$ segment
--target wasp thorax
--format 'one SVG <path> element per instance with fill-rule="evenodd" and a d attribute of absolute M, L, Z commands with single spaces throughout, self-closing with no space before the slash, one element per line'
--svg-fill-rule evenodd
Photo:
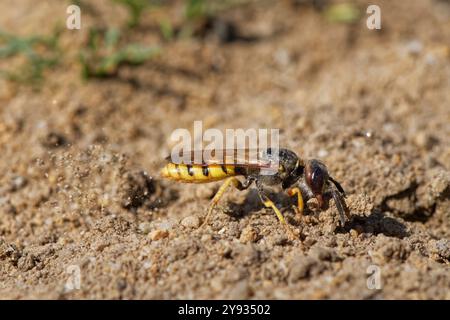
<path fill-rule="evenodd" d="M 285 149 L 280 149 L 279 154 L 279 159 L 280 171 L 286 175 L 288 175 L 295 170 L 298 165 L 299 160 L 296 154 L 293 152 L 289 150 Z"/>
<path fill-rule="evenodd" d="M 286 149 L 276 149 L 269 148 L 266 152 L 270 156 L 272 161 L 277 161 L 278 165 L 276 177 L 281 180 L 283 190 L 295 183 L 300 177 L 303 173 L 303 163 L 293 151 Z"/>

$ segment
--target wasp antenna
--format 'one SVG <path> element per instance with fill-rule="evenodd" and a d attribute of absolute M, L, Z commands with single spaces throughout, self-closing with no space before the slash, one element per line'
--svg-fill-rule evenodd
<path fill-rule="evenodd" d="M 333 183 L 339 191 L 345 198 L 346 196 L 346 194 L 343 188 L 339 182 L 338 182 L 330 176 L 329 179 L 329 180 L 333 182 Z"/>

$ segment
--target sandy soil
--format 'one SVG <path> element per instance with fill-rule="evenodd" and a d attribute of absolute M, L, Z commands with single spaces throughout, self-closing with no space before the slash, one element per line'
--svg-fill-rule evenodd
<path fill-rule="evenodd" d="M 382 10 L 382 31 L 371 31 L 365 27 L 365 18 L 355 24 L 330 23 L 310 5 L 293 5 L 295 1 L 261 2 L 222 12 L 220 18 L 233 23 L 241 36 L 227 43 L 211 32 L 205 37 L 165 42 L 157 33 L 158 10 L 145 13 L 141 26 L 131 33 L 131 39 L 148 45 L 159 44 L 165 53 L 141 66 L 122 68 L 116 78 L 81 81 L 77 55 L 86 38 L 88 27 L 96 24 L 123 25 L 127 12 L 105 0 L 95 2 L 96 15 L 84 14 L 81 31 L 62 31 L 63 63 L 48 73 L 40 91 L 0 80 L 0 298 L 70 299 L 75 298 L 171 299 L 175 298 L 362 299 L 450 299 L 450 2 L 437 0 L 377 1 Z M 306 158 L 321 158 L 347 191 L 352 218 L 340 229 L 335 206 L 319 213 L 310 200 L 304 221 L 296 224 L 291 206 L 293 201 L 274 188 L 272 195 L 293 228 L 300 230 L 300 240 L 290 241 L 271 211 L 262 207 L 254 190 L 246 192 L 230 191 L 206 228 L 197 229 L 208 203 L 220 184 L 182 185 L 159 179 L 158 172 L 170 150 L 169 136 L 175 128 L 192 128 L 193 120 L 203 120 L 206 128 L 281 128 L 281 143 Z M 0 2 L 0 28 L 21 35 L 50 32 L 56 23 L 64 23 L 66 3 L 57 0 L 44 2 L 6 0 Z M 382 289 L 372 291 L 367 285 L 369 265 L 379 268 Z M 72 268 L 80 268 L 81 288 L 70 290 Z M 180 14 L 179 4 L 170 9 L 175 20 Z M 358 4 L 364 11 L 368 4 L 359 0 Z M 10 63 L 0 60 L 0 68 Z"/>

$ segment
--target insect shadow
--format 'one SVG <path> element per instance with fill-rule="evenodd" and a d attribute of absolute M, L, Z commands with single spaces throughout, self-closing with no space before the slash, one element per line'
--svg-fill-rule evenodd
<path fill-rule="evenodd" d="M 363 232 L 368 234 L 375 235 L 382 234 L 389 237 L 393 237 L 397 238 L 402 239 L 409 236 L 408 228 L 405 224 L 393 218 L 386 216 L 386 214 L 378 208 L 375 208 L 368 217 L 355 216 L 349 221 L 348 221 L 344 227 L 336 229 L 338 233 L 346 233 L 358 226 L 363 228 Z"/>

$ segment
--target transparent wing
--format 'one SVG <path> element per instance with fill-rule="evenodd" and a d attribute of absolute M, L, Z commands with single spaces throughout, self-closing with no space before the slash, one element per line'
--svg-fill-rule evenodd
<path fill-rule="evenodd" d="M 345 195 L 341 186 L 336 181 L 332 180 L 335 184 L 336 185 L 331 185 L 331 193 L 339 213 L 341 226 L 345 225 L 346 218 L 347 218 L 349 214 L 349 210 L 344 200 Z"/>
<path fill-rule="evenodd" d="M 274 168 L 274 161 L 269 157 L 267 157 L 267 149 L 218 149 L 216 150 L 192 150 L 182 151 L 178 153 L 172 154 L 165 159 L 168 161 L 178 164 L 201 165 L 203 166 L 215 164 L 220 165 L 232 165 L 244 167 L 267 168 Z M 276 169 L 278 169 L 277 165 Z"/>

